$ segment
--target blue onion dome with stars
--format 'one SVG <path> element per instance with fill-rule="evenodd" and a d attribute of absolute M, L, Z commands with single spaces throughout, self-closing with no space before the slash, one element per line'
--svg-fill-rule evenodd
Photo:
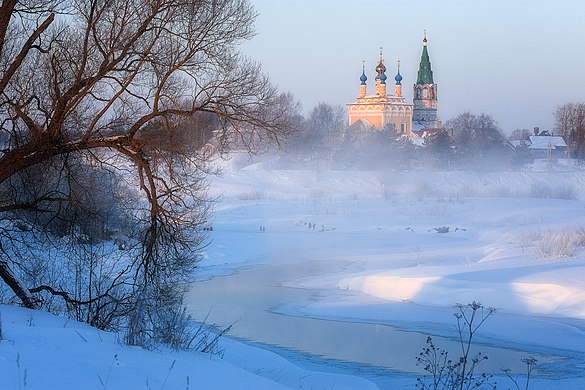
<path fill-rule="evenodd" d="M 384 84 L 386 83 L 387 77 L 383 72 L 382 75 L 380 77 L 381 83 Z"/>
<path fill-rule="evenodd" d="M 361 85 L 366 85 L 367 77 L 365 74 L 365 65 L 363 65 L 363 69 L 362 74 L 360 77 Z"/>
<path fill-rule="evenodd" d="M 397 73 L 395 77 L 396 85 L 401 85 L 402 77 L 400 73 L 400 61 L 398 61 L 398 69 Z"/>

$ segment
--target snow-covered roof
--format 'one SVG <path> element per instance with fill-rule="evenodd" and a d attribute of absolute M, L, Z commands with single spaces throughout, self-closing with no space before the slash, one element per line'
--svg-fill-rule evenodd
<path fill-rule="evenodd" d="M 425 137 L 429 134 L 436 134 L 445 131 L 445 127 L 427 127 L 417 128 L 416 129 L 414 125 L 413 126 L 412 132 L 421 138 Z"/>
<path fill-rule="evenodd" d="M 409 137 L 410 141 L 413 145 L 421 147 L 425 146 L 424 139 L 419 136 L 413 136 Z"/>
<path fill-rule="evenodd" d="M 346 131 L 355 132 L 360 132 L 364 131 L 369 130 L 374 127 L 375 127 L 371 122 L 364 118 L 360 118 L 355 122 L 353 124 L 346 128 Z"/>
<path fill-rule="evenodd" d="M 508 139 L 508 144 L 515 148 L 522 145 L 523 143 L 527 143 L 527 141 L 523 140 L 510 139 L 509 141 Z"/>
<path fill-rule="evenodd" d="M 559 147 L 567 147 L 567 144 L 561 136 L 530 136 L 530 144 L 529 149 L 555 149 Z"/>
<path fill-rule="evenodd" d="M 415 132 L 419 131 L 425 128 L 426 126 L 422 124 L 415 122 L 413 122 L 412 125 L 412 131 Z"/>

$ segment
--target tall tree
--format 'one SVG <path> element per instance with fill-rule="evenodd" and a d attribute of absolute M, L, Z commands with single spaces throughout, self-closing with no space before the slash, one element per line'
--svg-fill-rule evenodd
<path fill-rule="evenodd" d="M 505 139 L 497 122 L 489 115 L 483 113 L 479 115 L 473 114 L 469 112 L 465 112 L 447 121 L 444 125 L 452 136 L 457 147 L 457 152 L 462 163 L 468 163 L 472 161 L 477 161 L 489 157 L 492 153 L 501 151 L 505 142 Z"/>
<path fill-rule="evenodd" d="M 330 162 L 332 156 L 334 151 L 342 142 L 342 132 L 345 121 L 345 112 L 343 107 L 339 106 L 334 106 L 321 102 L 312 109 L 306 119 L 296 121 L 298 131 L 295 136 L 291 138 L 289 143 L 285 149 L 290 155 L 294 155 L 302 161 L 310 161 L 319 163 Z"/>
<path fill-rule="evenodd" d="M 555 126 L 557 133 L 564 137 L 569 147 L 569 153 L 573 156 L 579 158 L 585 157 L 585 103 L 568 103 L 557 107 L 554 113 L 555 119 Z"/>
<path fill-rule="evenodd" d="M 531 135 L 533 135 L 532 132 L 527 129 L 515 129 L 511 134 L 509 138 L 509 139 L 513 140 L 522 141 L 528 141 Z"/>
<path fill-rule="evenodd" d="M 168 152 L 152 146 L 143 136 L 145 129 L 154 124 L 170 130 L 180 124 L 180 119 L 200 113 L 210 113 L 217 119 L 218 129 L 214 138 L 221 147 L 237 140 L 248 148 L 259 139 L 277 140 L 288 131 L 286 102 L 260 71 L 260 67 L 237 51 L 238 45 L 254 35 L 253 24 L 256 14 L 247 0 L 39 0 L 3 0 L 0 13 L 0 212 L 4 221 L 10 213 L 26 210 L 42 213 L 72 202 L 71 192 L 61 179 L 74 176 L 69 163 L 72 158 L 98 165 L 114 174 L 130 168 L 144 202 L 137 209 L 145 209 L 145 229 L 142 235 L 142 256 L 134 273 L 147 279 L 161 270 L 159 251 L 165 251 L 187 224 L 195 229 L 202 221 L 198 218 L 190 222 L 187 216 L 198 212 L 197 194 L 201 187 L 204 163 L 209 156 L 203 153 Z M 0 276 L 28 308 L 36 305 L 30 291 L 14 273 L 6 246 L 10 240 L 11 230 L 2 225 L 0 247 Z M 52 166 L 60 172 L 55 179 L 46 181 L 44 189 L 27 198 L 17 192 L 19 177 Z"/>
<path fill-rule="evenodd" d="M 334 106 L 321 102 L 314 107 L 309 114 L 308 119 L 308 124 L 311 129 L 322 137 L 326 145 L 336 145 L 334 140 L 338 139 L 345 122 L 346 117 L 344 108 L 341 106 Z"/>
<path fill-rule="evenodd" d="M 438 168 L 450 168 L 451 161 L 453 153 L 453 149 L 454 143 L 451 137 L 447 131 L 439 131 L 437 132 L 428 134 L 424 139 L 425 145 L 425 151 L 434 167 Z"/>
<path fill-rule="evenodd" d="M 335 150 L 340 144 L 342 140 L 342 131 L 345 120 L 345 112 L 343 107 L 339 106 L 334 106 L 321 102 L 314 107 L 309 114 L 307 121 L 307 128 L 309 141 L 312 149 L 317 156 L 325 159 L 330 164 L 332 156 Z"/>

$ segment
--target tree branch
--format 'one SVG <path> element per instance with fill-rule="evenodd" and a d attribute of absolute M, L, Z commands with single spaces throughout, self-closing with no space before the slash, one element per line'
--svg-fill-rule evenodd
<path fill-rule="evenodd" d="M 53 22 L 55 14 L 51 13 L 38 28 L 34 31 L 23 45 L 18 55 L 14 59 L 0 80 L 0 94 L 2 94 L 15 73 L 19 68 L 23 62 L 29 51 L 33 46 L 34 43 L 39 37 L 49 26 Z M 3 37 L 0 37 L 2 40 L 2 48 L 3 46 Z"/>

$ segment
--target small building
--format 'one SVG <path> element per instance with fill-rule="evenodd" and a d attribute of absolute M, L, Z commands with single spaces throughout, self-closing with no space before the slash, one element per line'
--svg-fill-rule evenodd
<path fill-rule="evenodd" d="M 529 136 L 528 149 L 532 158 L 567 158 L 567 145 L 562 136 L 538 135 Z"/>

